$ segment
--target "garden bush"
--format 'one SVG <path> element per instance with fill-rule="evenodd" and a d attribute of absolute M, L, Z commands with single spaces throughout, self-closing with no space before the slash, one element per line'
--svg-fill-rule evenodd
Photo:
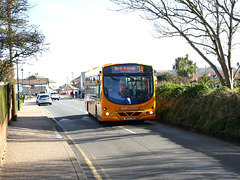
<path fill-rule="evenodd" d="M 235 139 L 240 139 L 240 93 L 239 89 L 231 90 L 225 86 L 215 89 L 211 89 L 203 83 L 191 85 L 177 85 L 167 83 L 169 84 L 163 84 L 156 88 L 157 110 L 158 121 L 162 121 L 186 128 L 195 131 L 203 132 L 209 134 L 214 134 L 218 136 L 230 138 Z"/>

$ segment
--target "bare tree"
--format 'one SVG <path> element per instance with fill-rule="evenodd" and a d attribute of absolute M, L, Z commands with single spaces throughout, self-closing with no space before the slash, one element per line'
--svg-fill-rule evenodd
<path fill-rule="evenodd" d="M 29 23 L 28 18 L 27 12 L 32 7 L 28 4 L 28 0 L 1 0 L 0 3 L 0 60 L 9 62 L 9 63 L 2 63 L 2 66 L 0 68 L 2 70 L 6 68 L 10 62 L 11 66 L 17 61 L 22 63 L 33 57 L 37 57 L 38 54 L 48 49 L 48 44 L 45 43 L 45 36 L 38 30 L 38 26 Z M 12 82 L 14 82 L 14 72 L 12 72 Z M 6 67 L 3 66 L 6 65 Z"/>
<path fill-rule="evenodd" d="M 31 8 L 27 0 L 1 0 L 0 3 L 0 57 L 2 61 L 0 61 L 0 81 L 4 81 L 9 82 L 13 84 L 15 83 L 14 76 L 14 63 L 18 63 L 22 60 L 23 62 L 29 58 L 36 57 L 38 53 L 44 52 L 47 48 L 45 42 L 45 36 L 39 31 L 37 26 L 29 24 L 27 12 Z M 16 105 L 15 86 L 13 86 L 12 99 L 13 115 L 13 119 L 16 120 Z"/>
<path fill-rule="evenodd" d="M 190 45 L 212 68 L 216 73 L 222 85 L 233 89 L 233 82 L 234 76 L 232 64 L 232 52 L 233 48 L 236 44 L 234 36 L 238 30 L 240 21 L 239 20 L 239 11 L 235 8 L 239 0 L 109 0 L 122 7 L 121 10 L 130 11 L 138 11 L 142 17 L 153 22 L 154 26 L 159 37 L 169 37 L 180 36 L 184 38 Z M 214 63 L 216 60 L 220 65 L 224 75 L 221 74 Z"/>

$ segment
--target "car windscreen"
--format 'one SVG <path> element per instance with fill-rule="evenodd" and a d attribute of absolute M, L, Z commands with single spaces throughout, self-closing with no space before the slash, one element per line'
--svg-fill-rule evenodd
<path fill-rule="evenodd" d="M 49 95 L 40 95 L 40 98 L 44 98 L 49 97 Z"/>

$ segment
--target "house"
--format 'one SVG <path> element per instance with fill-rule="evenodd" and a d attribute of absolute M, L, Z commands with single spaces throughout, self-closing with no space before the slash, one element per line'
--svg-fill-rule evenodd
<path fill-rule="evenodd" d="M 210 72 L 206 74 L 206 77 L 208 77 L 212 79 L 213 80 L 218 78 L 216 72 Z M 218 72 L 220 73 L 222 77 L 224 77 L 224 73 L 222 71 Z"/>
<path fill-rule="evenodd" d="M 66 84 L 60 87 L 60 89 L 59 94 L 62 95 L 72 95 L 74 92 L 74 94 L 79 93 L 79 88 L 77 88 L 71 85 L 66 85 Z"/>
<path fill-rule="evenodd" d="M 27 94 L 28 96 L 32 95 L 36 95 L 37 94 L 41 91 L 46 91 L 44 92 L 48 93 L 52 90 L 49 88 L 51 83 L 56 83 L 55 81 L 51 80 L 50 79 L 43 76 L 38 76 L 40 75 L 36 74 L 24 79 L 19 79 L 19 91 L 25 93 L 23 94 Z"/>

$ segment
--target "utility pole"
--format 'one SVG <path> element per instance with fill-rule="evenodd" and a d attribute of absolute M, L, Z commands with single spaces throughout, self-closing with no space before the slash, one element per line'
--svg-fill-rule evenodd
<path fill-rule="evenodd" d="M 72 71 L 72 80 L 73 86 L 75 86 L 74 75 Z"/>
<path fill-rule="evenodd" d="M 67 96 L 68 94 L 68 76 L 67 78 L 67 82 L 66 86 L 67 90 Z"/>
<path fill-rule="evenodd" d="M 16 61 L 17 67 L 17 87 L 18 95 L 17 93 L 18 100 L 17 98 L 18 104 L 18 111 L 20 111 L 20 100 L 19 87 L 19 81 L 18 68 L 18 57 Z M 17 54 L 16 52 L 16 56 L 19 56 Z"/>

